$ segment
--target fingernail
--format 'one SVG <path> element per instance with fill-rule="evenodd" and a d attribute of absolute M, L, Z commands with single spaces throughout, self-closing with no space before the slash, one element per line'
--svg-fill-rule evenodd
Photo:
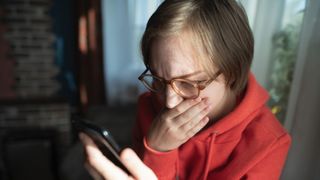
<path fill-rule="evenodd" d="M 125 157 L 121 160 L 128 162 L 132 161 L 131 160 L 131 158 L 129 157 Z"/>
<path fill-rule="evenodd" d="M 128 162 L 131 161 L 131 156 L 127 153 L 129 152 L 125 152 L 125 154 L 123 151 L 121 152 L 122 154 L 121 153 L 122 157 L 123 160 Z"/>

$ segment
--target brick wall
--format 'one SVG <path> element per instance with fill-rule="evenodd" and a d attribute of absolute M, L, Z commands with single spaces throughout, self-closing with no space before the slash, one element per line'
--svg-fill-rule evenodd
<path fill-rule="evenodd" d="M 34 101 L 27 100 L 23 100 L 10 101 L 6 102 L 2 101 L 0 105 L 0 129 L 4 130 L 9 131 L 13 129 L 27 129 L 31 128 L 36 129 L 53 129 L 57 131 L 57 137 L 60 145 L 67 147 L 71 143 L 70 128 L 70 108 L 68 104 L 63 100 L 51 99 L 44 100 L 32 100 Z"/>
<path fill-rule="evenodd" d="M 53 19 L 48 15 L 52 4 L 51 0 L 0 0 L 2 12 L 0 9 L 2 24 L 0 28 L 0 43 L 0 78 L 1 82 L 0 95 L 0 123 L 1 127 L 21 127 L 25 126 L 48 127 L 56 127 L 64 130 L 69 129 L 70 109 L 66 101 L 57 103 L 56 100 L 58 96 L 57 93 L 60 88 L 60 83 L 56 80 L 59 70 L 54 61 L 56 55 L 54 47 L 55 37 L 52 30 Z"/>
<path fill-rule="evenodd" d="M 59 68 L 55 64 L 55 58 L 57 55 L 54 48 L 55 36 L 52 29 L 53 20 L 48 13 L 52 5 L 52 0 L 0 0 L 0 35 L 0 142 L 7 132 L 19 129 L 52 129 L 57 131 L 59 152 L 61 156 L 71 142 L 70 121 L 70 107 L 66 100 L 58 96 L 61 86 L 56 78 L 59 72 Z M 3 167 L 0 158 L 0 172 Z"/>
<path fill-rule="evenodd" d="M 3 35 L 10 45 L 10 56 L 14 58 L 15 62 L 14 73 L 14 77 L 16 81 L 13 87 L 16 95 L 22 98 L 29 97 L 49 97 L 54 95 L 58 92 L 60 85 L 55 78 L 59 72 L 59 70 L 54 63 L 55 51 L 53 45 L 55 37 L 52 31 L 52 19 L 49 15 L 49 11 L 51 4 L 51 0 L 2 0 L 5 13 L 3 17 L 3 22 L 7 25 L 7 30 Z"/>
<path fill-rule="evenodd" d="M 14 61 L 9 56 L 9 43 L 5 40 L 3 36 L 7 29 L 4 23 L 0 21 L 0 98 L 10 98 L 15 97 L 15 92 L 13 91 L 14 79 Z M 4 17 L 4 10 L 3 10 L 0 5 L 0 17 Z"/>

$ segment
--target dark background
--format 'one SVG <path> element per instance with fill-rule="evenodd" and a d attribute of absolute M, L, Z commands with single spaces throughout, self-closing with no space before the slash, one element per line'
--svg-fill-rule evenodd
<path fill-rule="evenodd" d="M 11 180 L 30 179 L 34 180 L 53 179 L 91 179 L 83 167 L 85 159 L 82 147 L 78 140 L 77 134 L 70 122 L 77 117 L 85 118 L 109 129 L 121 147 L 130 146 L 131 128 L 135 115 L 135 104 L 112 107 L 107 106 L 106 102 L 103 70 L 101 20 L 100 0 L 0 0 L 0 148 L 0 179 Z"/>

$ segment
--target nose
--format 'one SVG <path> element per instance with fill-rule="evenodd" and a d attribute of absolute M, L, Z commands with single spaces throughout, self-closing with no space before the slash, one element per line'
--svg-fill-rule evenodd
<path fill-rule="evenodd" d="M 166 103 L 166 107 L 170 109 L 171 109 L 175 107 L 183 101 L 183 98 L 176 93 L 173 88 L 169 85 L 167 85 L 166 90 L 165 97 Z"/>

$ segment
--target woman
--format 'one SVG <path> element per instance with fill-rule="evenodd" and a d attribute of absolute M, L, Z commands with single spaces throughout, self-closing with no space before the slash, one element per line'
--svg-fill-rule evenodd
<path fill-rule="evenodd" d="M 291 141 L 290 137 L 267 107 L 268 94 L 256 81 L 250 70 L 253 53 L 253 38 L 245 12 L 234 0 L 165 0 L 149 20 L 141 42 L 143 56 L 146 69 L 139 78 L 151 92 L 143 94 L 139 99 L 137 121 L 134 133 L 135 149 L 148 167 L 152 169 L 159 179 L 279 179 Z"/>

